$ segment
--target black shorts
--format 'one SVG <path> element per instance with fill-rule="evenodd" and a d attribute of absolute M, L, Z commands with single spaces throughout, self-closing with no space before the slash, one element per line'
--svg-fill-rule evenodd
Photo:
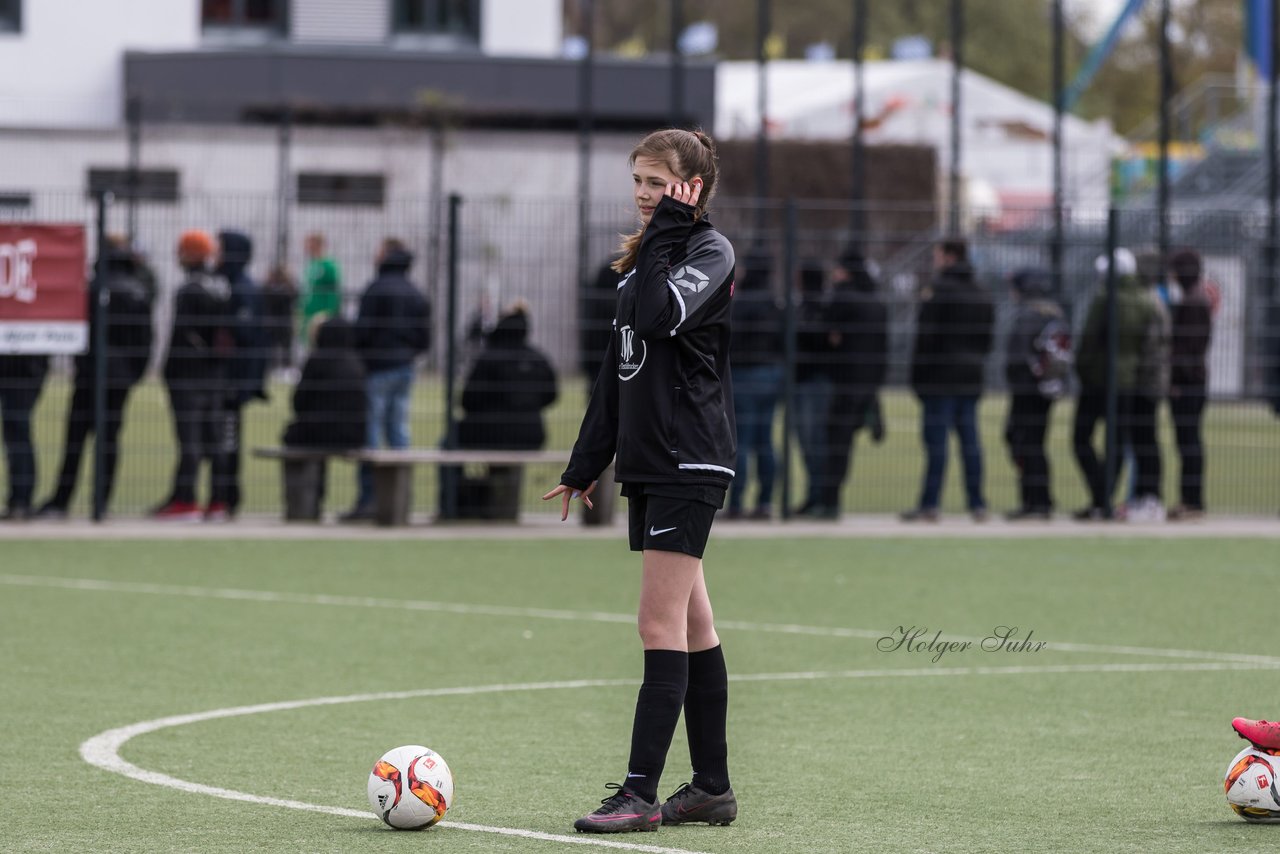
<path fill-rule="evenodd" d="M 632 551 L 655 550 L 683 553 L 698 558 L 702 558 L 716 512 L 724 503 L 726 489 L 717 486 L 626 483 L 621 492 L 629 501 L 629 542 Z"/>

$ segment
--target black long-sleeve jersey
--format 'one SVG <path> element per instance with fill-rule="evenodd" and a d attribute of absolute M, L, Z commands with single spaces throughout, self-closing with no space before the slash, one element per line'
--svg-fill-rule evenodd
<path fill-rule="evenodd" d="M 732 246 L 705 218 L 695 220 L 695 208 L 664 195 L 654 211 L 640 243 L 635 267 L 621 278 L 611 339 L 562 483 L 578 490 L 587 488 L 616 456 L 615 479 L 622 483 L 704 484 L 724 487 L 733 479 L 736 456 L 736 435 L 729 364 L 730 310 L 735 259 Z"/>

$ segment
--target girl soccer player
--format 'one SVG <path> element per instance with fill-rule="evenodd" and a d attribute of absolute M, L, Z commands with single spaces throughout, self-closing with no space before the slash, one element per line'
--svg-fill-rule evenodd
<path fill-rule="evenodd" d="M 708 221 L 705 210 L 715 188 L 717 164 L 713 141 L 703 132 L 672 129 L 650 133 L 635 148 L 630 157 L 640 228 L 625 239 L 613 268 L 620 276 L 612 336 L 569 463 L 559 485 L 543 499 L 562 498 L 562 520 L 567 518 L 571 499 L 579 497 L 589 506 L 596 480 L 616 454 L 615 473 L 629 502 L 629 547 L 643 553 L 638 628 L 644 651 L 644 675 L 636 706 L 627 776 L 599 808 L 574 823 L 579 832 L 653 831 L 661 824 L 696 822 L 725 825 L 735 819 L 738 807 L 729 782 L 726 756 L 727 673 L 703 574 L 702 557 L 715 513 L 723 504 L 737 456 L 728 360 L 729 326 L 734 256 L 732 246 Z M 660 775 L 683 706 L 693 769 L 693 780 L 660 804 L 657 795 Z"/>

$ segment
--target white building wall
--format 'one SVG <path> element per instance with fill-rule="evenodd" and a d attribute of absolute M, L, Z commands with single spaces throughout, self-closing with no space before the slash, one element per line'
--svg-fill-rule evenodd
<path fill-rule="evenodd" d="M 21 33 L 0 35 L 0 127 L 103 127 L 118 124 L 122 118 L 122 54 L 129 49 L 185 50 L 196 47 L 199 41 L 199 3 L 189 0 L 25 0 Z"/>
<path fill-rule="evenodd" d="M 498 55 L 554 57 L 560 54 L 563 39 L 562 0 L 483 0 L 481 17 L 481 49 L 485 54 Z"/>
<path fill-rule="evenodd" d="M 390 0 L 294 0 L 290 5 L 290 38 L 298 43 L 341 44 L 378 44 L 386 41 L 389 35 L 391 8 Z"/>

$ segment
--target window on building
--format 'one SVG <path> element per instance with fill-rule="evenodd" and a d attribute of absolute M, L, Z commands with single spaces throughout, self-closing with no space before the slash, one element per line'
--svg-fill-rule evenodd
<path fill-rule="evenodd" d="M 179 198 L 179 174 L 177 170 L 161 169 L 139 169 L 136 174 L 136 198 L 143 201 L 176 202 Z M 109 192 L 121 198 L 127 198 L 131 195 L 130 172 L 127 168 L 90 168 L 88 173 L 87 194 L 92 197 L 101 192 Z"/>
<path fill-rule="evenodd" d="M 446 35 L 474 41 L 479 40 L 480 0 L 394 0 L 393 11 L 393 32 L 397 34 Z"/>
<path fill-rule="evenodd" d="M 341 173 L 301 172 L 297 175 L 296 197 L 299 204 L 351 205 L 380 207 L 384 204 L 385 192 L 385 176 L 377 173 Z"/>
<path fill-rule="evenodd" d="M 28 192 L 8 191 L 4 191 L 0 190 L 0 209 L 22 209 L 29 208 L 32 203 L 32 194 Z"/>
<path fill-rule="evenodd" d="M 206 34 L 224 33 L 228 34 L 245 33 L 264 35 L 285 33 L 288 16 L 288 0 L 202 0 L 201 13 L 202 27 Z"/>
<path fill-rule="evenodd" d="M 22 0 L 0 0 L 0 33 L 15 33 L 21 31 L 22 17 Z"/>

